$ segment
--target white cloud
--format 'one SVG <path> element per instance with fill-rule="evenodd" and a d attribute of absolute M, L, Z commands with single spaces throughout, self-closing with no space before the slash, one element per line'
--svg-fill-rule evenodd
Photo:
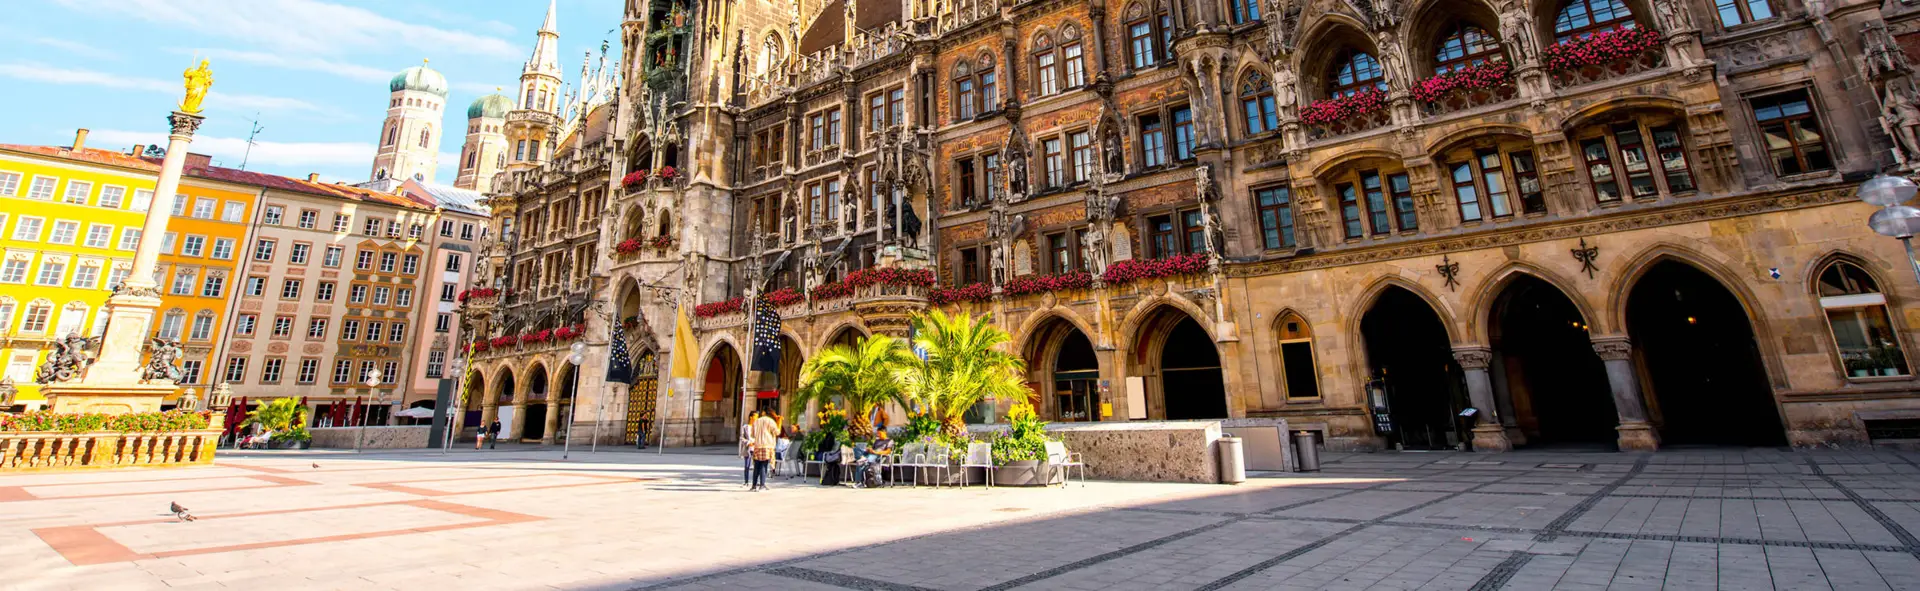
<path fill-rule="evenodd" d="M 449 86 L 454 90 L 482 95 L 498 93 L 506 93 L 506 88 L 510 88 L 516 85 L 508 85 L 490 84 L 471 82 L 453 82 Z"/>
<path fill-rule="evenodd" d="M 292 56 L 262 52 L 221 49 L 203 49 L 191 50 L 195 54 L 217 61 L 229 61 L 292 70 L 321 72 L 361 82 L 382 83 L 389 81 L 394 72 L 377 68 L 314 57 Z"/>
<path fill-rule="evenodd" d="M 31 43 L 59 49 L 77 56 L 103 60 L 119 59 L 115 53 L 86 44 L 70 40 L 47 37 L 36 37 L 27 40 Z"/>
<path fill-rule="evenodd" d="M 237 167 L 245 157 L 250 170 L 258 170 L 262 167 L 282 169 L 312 170 L 350 166 L 366 166 L 371 162 L 377 147 L 370 143 L 340 142 L 277 142 L 256 140 L 249 156 L 245 138 L 196 135 L 188 151 L 212 156 L 225 166 Z M 136 131 L 107 129 L 90 131 L 89 143 L 97 142 L 103 146 L 146 144 L 165 144 L 167 134 L 162 131 Z"/>
<path fill-rule="evenodd" d="M 287 53 L 339 55 L 370 47 L 383 48 L 402 46 L 421 51 L 427 58 L 436 53 L 454 52 L 512 58 L 520 56 L 526 50 L 497 37 L 403 22 L 365 9 L 311 0 L 56 0 L 68 8 L 94 16 L 121 15 L 180 28 L 196 34 L 234 38 Z"/>
<path fill-rule="evenodd" d="M 173 94 L 178 95 L 184 91 L 181 83 L 148 78 L 129 77 L 89 70 L 56 67 L 29 62 L 0 63 L 0 77 L 55 84 L 92 86 Z M 335 108 L 318 105 L 303 100 L 291 98 L 209 91 L 206 101 L 206 108 L 283 112 L 304 112 L 328 118 L 349 118 L 347 114 Z"/>

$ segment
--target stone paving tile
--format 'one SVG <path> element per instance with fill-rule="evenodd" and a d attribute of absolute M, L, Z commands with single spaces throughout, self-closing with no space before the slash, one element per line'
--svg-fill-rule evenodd
<path fill-rule="evenodd" d="M 1274 513 L 1275 516 L 1367 520 L 1377 518 L 1447 496 L 1447 493 L 1432 492 L 1378 491 L 1363 491 L 1337 499 L 1310 504 Z"/>
<path fill-rule="evenodd" d="M 1496 527 L 1538 529 L 1543 528 L 1583 500 L 1579 497 L 1470 493 L 1443 502 L 1415 510 L 1410 513 L 1389 519 L 1389 523 L 1417 523 L 1442 524 L 1475 527 Z"/>
<path fill-rule="evenodd" d="M 1275 589 L 1296 586 L 1314 588 L 1419 588 L 1439 581 L 1462 582 L 1469 586 L 1507 558 L 1510 552 L 1486 547 L 1491 540 L 1527 540 L 1529 536 L 1514 534 L 1487 534 L 1424 530 L 1382 525 L 1365 527 L 1291 559 L 1246 577 L 1222 588 L 1232 590 Z"/>
<path fill-rule="evenodd" d="M 1159 588 L 1197 588 L 1270 558 L 1346 529 L 1348 525 L 1321 523 L 1246 519 L 1131 555 L 1022 585 L 1017 589 L 1109 589 L 1143 583 Z"/>

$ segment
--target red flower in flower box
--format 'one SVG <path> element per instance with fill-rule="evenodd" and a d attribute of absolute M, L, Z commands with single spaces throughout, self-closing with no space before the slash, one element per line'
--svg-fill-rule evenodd
<path fill-rule="evenodd" d="M 649 175 L 649 171 L 643 169 L 631 172 L 624 176 L 621 181 L 623 188 L 632 189 L 639 185 L 643 184 Z"/>
<path fill-rule="evenodd" d="M 783 307 L 803 302 L 805 298 L 801 293 L 794 289 L 790 288 L 783 288 L 769 293 L 765 296 L 775 307 Z"/>
<path fill-rule="evenodd" d="M 1627 27 L 1598 32 L 1587 36 L 1574 37 L 1546 47 L 1542 51 L 1545 64 L 1548 69 L 1557 73 L 1577 70 L 1585 67 L 1606 65 L 1642 55 L 1658 47 L 1661 42 L 1660 34 L 1656 31 L 1638 27 Z"/>
<path fill-rule="evenodd" d="M 650 245 L 654 248 L 659 249 L 665 249 L 671 247 L 674 243 L 673 237 L 670 235 L 663 234 L 656 237 L 650 241 Z"/>
<path fill-rule="evenodd" d="M 933 304 L 938 305 L 955 302 L 977 302 L 986 301 L 991 298 L 991 287 L 983 283 L 974 283 L 964 287 L 938 289 L 932 290 L 929 294 L 929 301 Z"/>
<path fill-rule="evenodd" d="M 1415 84 L 1411 90 L 1413 98 L 1428 103 L 1437 103 L 1455 92 L 1498 87 L 1511 83 L 1511 67 L 1504 61 L 1496 60 L 1434 75 Z"/>
<path fill-rule="evenodd" d="M 492 338 L 489 342 L 492 348 L 501 348 L 515 346 L 519 341 L 519 337 L 510 335 Z"/>
<path fill-rule="evenodd" d="M 723 314 L 741 312 L 743 303 L 742 298 L 737 297 L 726 300 L 697 305 L 695 309 L 695 317 L 713 317 Z"/>
<path fill-rule="evenodd" d="M 1103 281 L 1111 285 L 1123 285 L 1134 281 L 1203 273 L 1208 269 L 1208 256 L 1203 253 L 1194 253 L 1162 259 L 1148 260 L 1128 260 L 1116 262 L 1109 266 L 1102 276 Z"/>
<path fill-rule="evenodd" d="M 862 287 L 870 285 L 887 285 L 931 287 L 937 280 L 931 269 L 911 270 L 888 267 L 878 267 L 859 270 L 849 273 L 845 282 L 854 287 Z"/>
<path fill-rule="evenodd" d="M 641 250 L 643 244 L 641 239 L 637 238 L 630 238 L 617 244 L 614 248 L 615 252 L 621 254 L 630 254 L 635 253 Z"/>
<path fill-rule="evenodd" d="M 665 166 L 659 169 L 658 174 L 660 178 L 669 180 L 674 179 L 677 175 L 677 170 L 672 166 Z"/>
<path fill-rule="evenodd" d="M 1385 92 L 1376 88 L 1368 88 L 1346 96 L 1317 100 L 1302 109 L 1299 117 L 1303 122 L 1314 125 L 1325 125 L 1382 111 L 1387 107 Z"/>
<path fill-rule="evenodd" d="M 1070 272 L 1056 275 L 1034 275 L 1019 277 L 1007 282 L 1003 289 L 1008 294 L 1017 295 L 1091 288 L 1093 276 L 1084 272 Z"/>
<path fill-rule="evenodd" d="M 842 298 L 851 296 L 853 291 L 851 286 L 844 281 L 840 282 L 819 285 L 810 290 L 810 294 L 814 300 L 828 300 Z"/>

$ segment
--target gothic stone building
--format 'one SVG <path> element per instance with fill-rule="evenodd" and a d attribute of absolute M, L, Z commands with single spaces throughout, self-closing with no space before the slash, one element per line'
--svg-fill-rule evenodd
<path fill-rule="evenodd" d="M 1919 416 L 1909 325 L 1920 321 L 1920 292 L 1900 244 L 1870 232 L 1853 188 L 1878 172 L 1909 172 L 1919 120 L 1909 50 L 1920 50 L 1920 12 L 1906 4 L 1785 0 L 1448 0 L 802 1 L 795 5 L 634 4 L 628 8 L 622 80 L 608 139 L 577 142 L 609 169 L 593 188 L 565 189 L 599 210 L 548 197 L 520 218 L 601 224 L 569 272 L 541 265 L 533 281 L 578 293 L 588 306 L 586 343 L 605 343 L 607 321 L 631 322 L 635 356 L 697 355 L 698 374 L 679 399 L 659 398 L 657 428 L 672 441 L 728 440 L 741 412 L 777 400 L 794 376 L 746 371 L 747 322 L 728 300 L 747 292 L 781 295 L 788 369 L 821 348 L 876 332 L 904 334 L 903 315 L 929 306 L 991 314 L 1025 358 L 1040 412 L 1053 421 L 1283 417 L 1339 448 L 1508 448 L 1515 445 L 1586 444 L 1648 450 L 1666 444 L 1853 446 L 1909 435 Z M 696 303 L 698 351 L 669 351 L 673 308 Z M 933 270 L 940 288 L 872 281 L 869 267 Z M 483 370 L 488 400 L 504 405 L 498 368 Z M 998 400 L 974 413 L 990 423 L 1013 401 Z M 634 170 L 656 171 L 641 183 L 618 182 Z"/>

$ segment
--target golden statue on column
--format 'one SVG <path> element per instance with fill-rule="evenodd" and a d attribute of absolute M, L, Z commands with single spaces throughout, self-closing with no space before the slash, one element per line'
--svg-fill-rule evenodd
<path fill-rule="evenodd" d="M 186 94 L 179 106 L 182 113 L 197 114 L 202 110 L 201 106 L 207 92 L 213 83 L 214 79 L 210 70 L 208 60 L 202 59 L 197 67 L 188 69 L 183 72 L 184 83 Z"/>

